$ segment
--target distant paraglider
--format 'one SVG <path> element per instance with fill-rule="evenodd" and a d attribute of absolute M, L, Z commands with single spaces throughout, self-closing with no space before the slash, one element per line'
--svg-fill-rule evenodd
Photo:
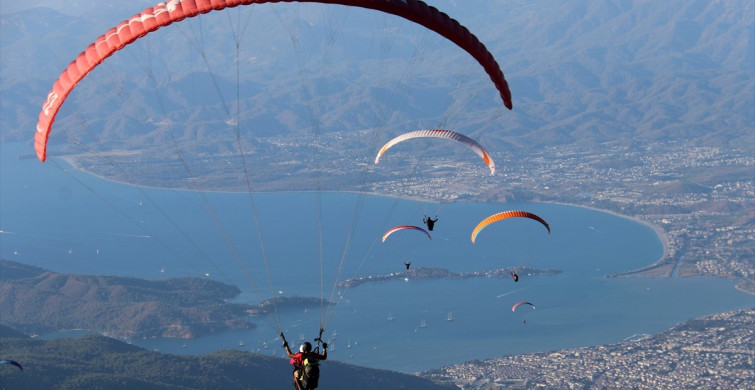
<path fill-rule="evenodd" d="M 4 359 L 0 360 L 0 365 L 6 365 L 4 364 L 16 366 L 18 368 L 22 371 L 23 371 L 23 367 L 18 362 L 11 360 Z"/>
<path fill-rule="evenodd" d="M 518 307 L 523 305 L 527 305 L 531 306 L 534 311 L 535 307 L 532 303 L 524 301 L 520 301 L 522 302 L 515 303 L 511 308 L 512 312 L 515 312 Z"/>
<path fill-rule="evenodd" d="M 385 242 L 388 237 L 392 234 L 398 231 L 403 230 L 414 230 L 419 231 L 425 234 L 428 238 L 428 239 L 432 239 L 431 235 L 426 231 L 420 227 L 411 225 L 401 225 L 392 228 L 385 232 L 385 233 L 382 238 L 382 242 Z"/>
<path fill-rule="evenodd" d="M 550 235 L 550 228 L 548 223 L 540 217 L 532 213 L 524 211 L 506 211 L 492 215 L 482 220 L 474 229 L 471 235 L 471 239 L 472 243 L 475 243 L 476 238 L 480 231 L 489 225 L 495 222 L 510 218 L 521 217 L 532 219 L 538 221 L 545 227 Z"/>
<path fill-rule="evenodd" d="M 495 175 L 495 163 L 485 149 L 476 141 L 462 134 L 449 130 L 433 129 L 431 130 L 421 130 L 405 133 L 398 136 L 387 142 L 379 151 L 375 159 L 375 164 L 378 164 L 381 156 L 391 147 L 399 143 L 410 139 L 421 138 L 442 138 L 457 141 L 463 144 L 472 150 L 481 158 L 490 169 L 491 175 Z"/>

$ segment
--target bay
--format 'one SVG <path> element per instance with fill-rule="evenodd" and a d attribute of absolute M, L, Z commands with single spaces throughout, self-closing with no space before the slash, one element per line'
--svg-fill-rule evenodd
<path fill-rule="evenodd" d="M 276 315 L 251 318 L 260 327 L 250 331 L 226 332 L 190 340 L 149 338 L 129 342 L 166 353 L 205 353 L 224 348 L 235 348 L 282 356 L 278 331 L 283 330 L 290 342 L 316 337 L 321 323 L 325 324 L 324 338 L 331 343 L 330 359 L 372 367 L 411 372 L 482 358 L 619 342 L 629 337 L 657 332 L 694 317 L 752 306 L 752 297 L 735 290 L 731 281 L 709 278 L 605 278 L 609 275 L 643 267 L 663 256 L 663 244 L 652 228 L 634 220 L 595 210 L 556 204 L 437 203 L 353 193 L 264 193 L 260 194 L 208 193 L 142 188 L 103 180 L 69 168 L 56 158 L 42 164 L 32 157 L 29 145 L 3 143 L 0 147 L 0 257 L 64 273 L 101 274 L 156 279 L 183 276 L 207 277 L 237 285 L 244 291 L 236 300 L 253 304 L 271 296 L 330 297 L 335 304 L 279 311 Z M 424 280 L 402 279 L 344 289 L 334 285 L 348 278 L 404 272 L 407 260 L 415 267 L 438 267 L 461 273 L 517 266 L 562 270 L 558 275 L 521 275 L 520 281 L 492 278 Z M 521 209 L 536 213 L 551 223 L 551 235 L 540 225 L 527 220 L 506 221 L 484 229 L 474 245 L 470 240 L 471 229 L 483 218 L 497 211 Z M 407 231 L 379 240 L 388 227 L 405 224 L 421 225 L 424 214 L 440 218 L 430 239 Z M 533 303 L 536 308 L 521 307 L 513 313 L 510 306 L 522 299 Z M 76 336 L 77 332 L 59 332 L 45 337 Z"/>

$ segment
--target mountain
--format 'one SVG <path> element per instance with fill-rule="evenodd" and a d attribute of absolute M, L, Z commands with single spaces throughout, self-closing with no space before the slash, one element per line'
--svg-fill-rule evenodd
<path fill-rule="evenodd" d="M 248 7 L 247 13 L 203 16 L 171 26 L 107 60 L 67 102 L 78 112 L 62 111 L 59 119 L 71 116 L 105 145 L 145 148 L 145 139 L 156 137 L 159 130 L 144 125 L 162 118 L 189 123 L 195 130 L 177 136 L 202 138 L 223 150 L 232 137 L 216 131 L 231 117 L 236 96 L 240 97 L 238 114 L 249 139 L 284 135 L 301 137 L 315 125 L 321 132 L 352 132 L 370 125 L 411 129 L 450 123 L 463 132 L 481 134 L 491 150 L 530 149 L 575 144 L 644 141 L 665 142 L 682 140 L 697 145 L 753 148 L 751 136 L 754 114 L 755 59 L 752 17 L 755 7 L 750 1 L 583 1 L 555 4 L 547 1 L 428 1 L 469 27 L 496 57 L 512 88 L 514 111 L 503 110 L 483 71 L 453 44 L 397 18 L 385 16 L 379 25 L 371 11 L 343 11 L 341 6 L 274 4 Z M 41 104 L 58 73 L 99 34 L 151 3 L 141 2 L 108 10 L 89 2 L 77 3 L 68 13 L 65 9 L 4 7 L 0 38 L 3 68 L 0 77 L 0 136 L 5 140 L 30 140 Z M 80 10 L 89 5 L 98 12 L 90 15 Z M 234 71 L 239 60 L 245 62 L 238 75 Z M 237 53 L 234 42 L 242 44 Z"/>
<path fill-rule="evenodd" d="M 649 140 L 660 142 L 683 140 L 693 144 L 713 146 L 741 146 L 741 142 L 752 144 L 748 136 L 753 124 L 753 30 L 751 14 L 755 11 L 751 2 L 704 2 L 607 1 L 555 4 L 543 2 L 506 2 L 510 12 L 519 16 L 506 19 L 493 42 L 495 48 L 506 47 L 516 53 L 517 60 L 508 67 L 513 91 L 520 91 L 519 106 L 523 112 L 521 120 L 538 124 L 531 127 L 512 126 L 526 145 L 551 146 L 562 143 L 605 142 L 615 140 Z"/>

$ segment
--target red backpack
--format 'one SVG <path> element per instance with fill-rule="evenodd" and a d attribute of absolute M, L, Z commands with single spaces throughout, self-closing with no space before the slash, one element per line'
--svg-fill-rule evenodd
<path fill-rule="evenodd" d="M 303 361 L 303 355 L 300 351 L 299 353 L 296 353 L 290 360 L 290 364 L 296 366 L 294 367 L 299 367 L 302 365 Z"/>

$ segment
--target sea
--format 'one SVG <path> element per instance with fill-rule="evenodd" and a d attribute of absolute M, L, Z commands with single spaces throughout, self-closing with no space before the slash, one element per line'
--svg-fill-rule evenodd
<path fill-rule="evenodd" d="M 43 164 L 36 159 L 29 143 L 0 143 L 0 257 L 61 273 L 113 275 L 153 279 L 193 276 L 234 284 L 243 291 L 234 301 L 253 304 L 272 297 L 322 297 L 327 303 L 279 310 L 270 315 L 249 317 L 258 327 L 247 331 L 227 331 L 187 340 L 154 336 L 124 341 L 165 354 L 203 354 L 222 349 L 237 349 L 282 357 L 280 331 L 293 344 L 318 337 L 323 326 L 322 339 L 330 343 L 329 360 L 403 372 L 416 372 L 477 359 L 616 343 L 656 333 L 692 318 L 725 311 L 753 307 L 753 297 L 735 289 L 731 280 L 702 277 L 682 278 L 606 277 L 650 265 L 664 255 L 663 242 L 652 227 L 633 219 L 593 209 L 551 203 L 444 203 L 347 192 L 222 193 L 145 188 L 105 180 L 71 168 L 55 156 Z M 412 267 L 437 267 L 461 274 L 521 266 L 560 273 L 521 275 L 518 283 L 509 277 L 419 280 L 407 276 L 405 262 Z M 471 231 L 484 217 L 506 210 L 525 210 L 539 215 L 550 224 L 551 233 L 534 220 L 516 218 L 489 225 L 471 243 Z M 430 237 L 408 228 L 381 240 L 387 229 L 400 225 L 421 226 L 424 215 L 439 218 Z M 392 280 L 346 288 L 337 285 L 346 279 L 394 275 Z M 68 330 L 38 336 L 42 338 L 77 337 L 88 330 Z M 512 310 L 512 305 L 522 300 L 532 303 Z"/>

